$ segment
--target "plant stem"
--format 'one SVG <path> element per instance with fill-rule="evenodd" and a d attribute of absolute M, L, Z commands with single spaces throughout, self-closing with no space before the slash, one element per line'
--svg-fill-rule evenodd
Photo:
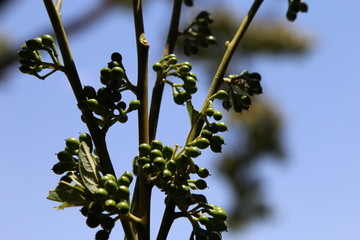
<path fill-rule="evenodd" d="M 205 101 L 201 110 L 201 114 L 205 112 L 208 105 L 208 99 L 219 90 L 224 78 L 225 72 L 231 60 L 233 55 L 241 40 L 245 34 L 257 11 L 262 4 L 263 0 L 255 0 L 249 11 L 247 15 L 242 22 L 233 38 L 230 42 L 226 43 L 227 49 L 224 55 L 214 76 L 212 83 L 210 87 Z M 192 141 L 199 135 L 204 123 L 203 119 L 198 120 L 192 127 L 188 135 L 187 139 L 187 143 Z"/>
<path fill-rule="evenodd" d="M 82 86 L 74 61 L 72 55 L 63 24 L 61 19 L 60 14 L 57 10 L 52 0 L 43 0 L 55 33 L 62 56 L 64 62 L 65 72 L 73 91 L 76 98 L 78 104 L 87 101 L 83 93 Z M 105 139 L 105 135 L 98 126 L 93 115 L 91 111 L 87 110 L 82 110 L 82 113 L 85 119 L 86 123 L 95 145 L 99 158 L 102 172 L 105 174 L 108 173 L 115 175 L 115 174 L 110 158 L 107 148 Z"/>
<path fill-rule="evenodd" d="M 133 0 L 134 21 L 137 47 L 138 66 L 137 87 L 137 98 L 141 103 L 140 107 L 138 110 L 138 118 L 139 144 L 144 143 L 149 143 L 149 131 L 148 108 L 148 54 L 149 46 L 147 41 L 145 35 L 142 11 L 142 0 Z M 138 176 L 135 187 L 134 198 L 132 209 L 141 220 L 141 224 L 135 226 L 140 240 L 150 240 L 150 216 L 151 194 L 152 185 L 146 175 L 140 170 L 138 172 Z"/>
<path fill-rule="evenodd" d="M 155 139 L 156 135 L 158 121 L 159 117 L 162 98 L 164 87 L 163 78 L 158 78 L 155 83 L 152 94 L 152 98 L 151 105 L 149 121 L 150 129 L 150 138 L 151 140 Z M 182 0 L 174 0 L 174 2 L 171 21 L 167 38 L 166 44 L 164 49 L 163 56 L 164 57 L 172 53 L 173 53 L 178 35 L 178 31 L 181 11 Z"/>

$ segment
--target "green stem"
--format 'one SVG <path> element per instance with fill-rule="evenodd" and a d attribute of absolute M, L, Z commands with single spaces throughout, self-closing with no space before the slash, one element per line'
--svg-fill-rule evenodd
<path fill-rule="evenodd" d="M 207 95 L 206 100 L 202 108 L 200 113 L 205 113 L 206 109 L 208 105 L 208 99 L 219 90 L 224 78 L 225 72 L 231 60 L 233 55 L 241 40 L 245 34 L 257 11 L 262 4 L 263 0 L 255 0 L 247 15 L 242 22 L 238 29 L 235 35 L 231 41 L 226 43 L 227 49 L 214 76 L 212 83 L 210 87 Z M 198 120 L 192 127 L 188 135 L 187 139 L 187 143 L 192 141 L 199 135 L 204 123 L 203 119 Z"/>
<path fill-rule="evenodd" d="M 64 63 L 65 73 L 68 79 L 78 103 L 78 104 L 87 101 L 83 93 L 82 86 L 74 61 L 72 55 L 63 24 L 61 19 L 60 14 L 57 10 L 52 0 L 43 0 L 55 33 L 62 56 Z M 82 110 L 82 113 L 85 119 L 86 124 L 93 139 L 99 157 L 101 168 L 103 173 L 109 173 L 115 175 L 115 174 L 106 145 L 105 135 L 98 126 L 92 113 L 88 110 Z"/>
<path fill-rule="evenodd" d="M 141 103 L 140 107 L 138 111 L 139 144 L 144 143 L 149 143 L 149 130 L 148 107 L 148 54 L 149 46 L 147 41 L 145 35 L 142 11 L 142 0 L 133 0 L 134 21 L 136 38 L 137 50 L 138 71 L 137 82 L 137 98 Z M 150 216 L 151 194 L 152 185 L 146 175 L 140 170 L 138 173 L 133 200 L 132 212 L 141 219 L 141 224 L 136 225 L 136 229 L 139 239 L 144 240 L 150 240 Z"/>

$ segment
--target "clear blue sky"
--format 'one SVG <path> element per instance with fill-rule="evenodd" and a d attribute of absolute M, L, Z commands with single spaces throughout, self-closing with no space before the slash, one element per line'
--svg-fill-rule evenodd
<path fill-rule="evenodd" d="M 298 21 L 291 25 L 313 35 L 315 42 L 312 51 L 305 57 L 280 59 L 263 58 L 255 62 L 256 70 L 262 74 L 264 79 L 264 95 L 279 106 L 279 111 L 284 117 L 284 142 L 287 147 L 287 163 L 283 165 L 263 164 L 261 171 L 268 199 L 274 208 L 274 215 L 269 221 L 256 223 L 243 232 L 225 233 L 223 239 L 230 240 L 240 239 L 253 240 L 319 240 L 360 239 L 360 161 L 360 110 L 358 106 L 360 99 L 358 70 L 360 66 L 360 14 L 360 3 L 355 0 L 342 1 L 308 1 L 310 13 L 300 15 Z M 96 231 L 85 226 L 85 218 L 80 215 L 76 208 L 57 211 L 52 208 L 58 203 L 46 200 L 47 191 L 54 188 L 59 178 L 49 170 L 56 161 L 55 153 L 64 147 L 63 139 L 87 130 L 82 124 L 69 86 L 64 76 L 57 74 L 44 81 L 20 74 L 15 67 L 7 75 L 8 83 L 0 86 L 0 134 L 1 169 L 0 180 L 2 192 L 0 196 L 0 230 L 2 239 L 20 240 L 25 239 L 93 239 Z M 131 78 L 135 76 L 133 69 L 136 63 L 133 42 L 133 33 L 125 20 L 127 12 L 114 12 L 87 31 L 69 38 L 83 83 L 98 85 L 98 70 L 108 62 L 111 51 L 121 52 Z M 41 1 L 24 0 L 14 2 L 0 18 L 0 32 L 9 34 L 9 41 L 22 42 L 37 35 L 28 35 L 49 26 L 47 15 Z M 115 127 L 109 135 L 112 159 L 119 159 L 115 167 L 120 172 L 129 169 L 130 160 L 136 153 L 136 138 L 129 129 L 137 129 L 133 123 L 124 126 Z M 150 21 L 147 27 L 155 26 L 158 31 L 147 32 L 151 47 L 151 60 L 155 61 L 161 54 L 162 43 L 158 44 L 155 39 L 167 29 L 165 23 L 169 16 L 161 7 L 163 1 L 155 0 L 147 10 L 157 10 L 162 14 L 154 13 L 144 16 Z M 187 125 L 186 115 L 177 119 L 170 117 L 181 108 L 175 107 L 163 111 L 159 136 L 167 144 L 179 143 L 187 131 L 178 130 L 177 124 L 183 123 L 185 130 Z M 213 176 L 209 183 L 211 188 L 207 191 L 211 202 L 228 207 L 227 197 L 230 193 L 224 181 Z M 63 12 L 64 19 L 72 18 L 96 1 L 64 1 Z M 285 1 L 266 1 L 258 14 L 285 14 Z M 185 220 L 175 225 L 171 240 L 187 239 L 189 228 Z M 162 201 L 157 193 L 154 202 L 160 202 L 153 210 L 155 223 L 161 213 Z M 119 226 L 111 239 L 118 239 L 120 232 Z M 168 131 L 176 132 L 176 139 L 168 137 Z M 236 5 L 241 12 L 246 1 Z M 211 168 L 214 162 L 209 160 L 205 163 Z M 136 119 L 135 114 L 131 114 L 129 122 Z"/>

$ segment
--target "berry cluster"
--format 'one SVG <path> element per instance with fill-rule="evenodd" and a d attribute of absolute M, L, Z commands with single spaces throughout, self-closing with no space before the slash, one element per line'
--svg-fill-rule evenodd
<path fill-rule="evenodd" d="M 161 79 L 166 83 L 172 86 L 173 98 L 175 103 L 181 105 L 187 101 L 191 99 L 191 95 L 197 92 L 198 89 L 196 84 L 197 78 L 196 74 L 190 72 L 192 68 L 191 63 L 187 62 L 178 63 L 177 55 L 173 54 L 170 54 L 154 64 L 152 69 L 157 73 L 157 77 Z M 182 79 L 183 83 L 174 83 L 166 79 L 171 76 Z"/>
<path fill-rule="evenodd" d="M 126 102 L 122 101 L 122 92 L 126 90 L 133 90 L 134 86 L 129 81 L 125 73 L 122 63 L 122 57 L 119 53 L 115 52 L 111 55 L 111 61 L 109 62 L 107 67 L 102 68 L 100 72 L 100 81 L 104 86 L 96 91 L 92 86 L 84 86 L 83 91 L 87 101 L 78 105 L 81 110 L 85 108 L 89 109 L 99 116 L 96 121 L 100 127 L 107 129 L 117 122 L 123 123 L 127 122 L 128 118 L 127 114 L 130 112 L 138 109 L 140 105 L 140 100 L 132 100 L 127 108 Z"/>
<path fill-rule="evenodd" d="M 188 56 L 195 55 L 199 53 L 199 47 L 206 48 L 210 45 L 216 44 L 216 39 L 212 34 L 209 26 L 213 21 L 213 20 L 209 13 L 205 11 L 201 11 L 189 26 L 183 31 L 181 36 L 185 37 L 184 38 L 184 54 Z"/>
<path fill-rule="evenodd" d="M 33 39 L 27 41 L 22 46 L 20 51 L 18 51 L 19 61 L 21 65 L 18 69 L 23 73 L 34 75 L 40 79 L 44 79 L 53 73 L 58 70 L 63 70 L 59 60 L 53 37 L 49 35 L 44 35 L 41 37 L 37 37 Z M 40 50 L 46 51 L 52 59 L 52 63 L 46 62 L 42 59 Z M 42 76 L 38 74 L 45 68 L 53 70 Z"/>
<path fill-rule="evenodd" d="M 298 12 L 308 12 L 308 5 L 300 0 L 288 0 L 289 4 L 288 10 L 287 11 L 286 16 L 289 21 L 295 21 L 295 20 L 297 17 Z"/>
<path fill-rule="evenodd" d="M 114 225 L 116 220 L 128 214 L 130 206 L 129 208 L 130 199 L 129 201 L 130 192 L 128 188 L 133 179 L 133 175 L 130 172 L 126 171 L 117 180 L 114 175 L 108 174 L 104 175 L 101 179 L 100 183 L 99 188 L 97 188 L 93 195 L 93 200 L 86 205 L 82 207 L 80 211 L 86 218 L 86 224 L 91 228 L 95 228 L 100 225 L 102 229 L 97 232 L 95 236 L 95 240 L 107 240 Z M 114 215 L 116 217 L 110 217 Z"/>
<path fill-rule="evenodd" d="M 190 240 L 222 240 L 221 232 L 227 231 L 227 225 L 226 221 L 228 217 L 226 211 L 222 208 L 213 204 L 203 205 L 201 209 L 197 209 L 193 212 L 192 217 L 193 230 L 191 235 Z M 201 228 L 199 224 L 204 225 L 205 229 Z"/>
<path fill-rule="evenodd" d="M 85 133 L 80 133 L 79 138 L 71 137 L 66 139 L 65 141 L 65 145 L 66 145 L 65 149 L 57 153 L 57 158 L 59 161 L 54 165 L 52 169 L 55 174 L 60 175 L 66 172 L 71 171 L 78 171 L 78 160 L 79 146 L 81 141 L 84 141 L 90 149 L 92 151 L 93 146 L 91 137 L 89 134 Z M 64 180 L 66 177 L 65 175 Z"/>
<path fill-rule="evenodd" d="M 181 211 L 181 215 L 188 218 L 192 223 L 195 235 L 203 235 L 209 237 L 215 234 L 221 236 L 220 232 L 227 230 L 226 220 L 227 216 L 226 211 L 214 205 L 208 205 L 205 195 L 193 193 L 192 190 L 205 190 L 208 186 L 204 179 L 210 175 L 208 169 L 199 167 L 193 160 L 201 155 L 201 150 L 210 147 L 215 143 L 220 145 L 225 143 L 219 135 L 213 135 L 214 132 L 225 131 L 227 128 L 225 123 L 217 123 L 208 124 L 212 126 L 205 125 L 203 132 L 207 132 L 206 138 L 202 135 L 197 138 L 186 146 L 182 148 L 176 146 L 174 150 L 171 146 L 164 146 L 160 140 L 153 140 L 150 144 L 144 143 L 139 145 L 139 153 L 134 160 L 135 172 L 140 170 L 149 176 L 154 185 L 166 193 L 167 197 L 172 199 Z M 190 174 L 196 174 L 199 178 L 194 179 L 190 177 Z M 199 223 L 205 226 L 206 230 L 200 227 Z M 194 209 L 189 209 L 191 205 L 195 205 Z M 209 127 L 211 130 L 204 130 Z M 203 238 L 207 240 L 213 238 Z"/>
<path fill-rule="evenodd" d="M 260 83 L 261 79 L 261 75 L 257 72 L 249 73 L 246 69 L 239 75 L 230 75 L 229 78 L 224 78 L 224 82 L 227 83 L 227 88 L 228 96 L 223 99 L 223 104 L 224 109 L 228 110 L 233 107 L 236 112 L 242 112 L 242 110 L 248 110 L 251 104 L 251 96 L 263 93 L 262 92 L 262 88 Z"/>

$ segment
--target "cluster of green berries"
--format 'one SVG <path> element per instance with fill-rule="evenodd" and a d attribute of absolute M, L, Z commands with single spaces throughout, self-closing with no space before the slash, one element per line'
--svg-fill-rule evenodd
<path fill-rule="evenodd" d="M 297 19 L 297 14 L 300 12 L 308 12 L 308 5 L 300 0 L 288 0 L 289 4 L 288 10 L 287 11 L 286 16 L 289 21 L 295 21 L 296 17 Z"/>
<path fill-rule="evenodd" d="M 21 46 L 21 50 L 18 51 L 19 61 L 21 65 L 18 69 L 23 73 L 33 75 L 41 79 L 46 78 L 49 74 L 41 76 L 37 73 L 41 72 L 45 68 L 53 69 L 53 72 L 61 68 L 58 57 L 53 37 L 49 35 L 44 35 L 41 37 L 37 37 L 33 39 L 26 41 L 24 45 Z M 53 62 L 54 63 L 48 63 L 43 61 L 40 51 L 42 50 L 48 52 Z"/>
<path fill-rule="evenodd" d="M 129 199 L 130 195 L 129 186 L 133 179 L 132 173 L 126 171 L 117 179 L 112 174 L 107 174 L 101 177 L 100 184 L 96 191 L 94 192 L 93 196 L 93 200 L 88 203 L 87 205 L 82 207 L 80 211 L 86 218 L 86 223 L 90 228 L 94 228 L 101 226 L 102 229 L 97 232 L 95 236 L 95 240 L 107 240 L 114 225 L 116 220 L 124 216 L 129 213 L 130 205 L 130 201 Z"/>
<path fill-rule="evenodd" d="M 233 107 L 236 112 L 242 112 L 242 110 L 248 110 L 251 104 L 251 96 L 263 93 L 262 92 L 262 88 L 260 83 L 261 79 L 261 75 L 257 72 L 249 73 L 246 69 L 239 75 L 230 75 L 229 78 L 225 78 L 224 80 L 227 84 L 227 88 L 228 96 L 224 99 L 222 104 L 224 109 L 228 110 Z"/>
<path fill-rule="evenodd" d="M 207 205 L 202 205 L 201 209 L 196 211 L 192 214 L 193 226 L 192 236 L 191 234 L 190 240 L 222 240 L 221 232 L 227 231 L 227 224 L 226 219 L 227 221 L 228 216 L 225 210 L 219 206 L 212 204 Z M 201 224 L 205 228 L 200 227 Z"/>
<path fill-rule="evenodd" d="M 210 25 L 213 21 L 211 15 L 205 11 L 201 11 L 197 16 L 190 25 L 190 26 L 185 29 L 182 34 L 184 38 L 184 54 L 188 56 L 195 55 L 199 53 L 199 47 L 206 48 L 210 45 L 216 44 L 216 39 L 212 34 L 210 29 Z"/>
<path fill-rule="evenodd" d="M 94 112 L 98 116 L 97 120 L 99 127 L 109 127 L 117 122 L 125 123 L 128 119 L 127 113 L 138 109 L 140 105 L 140 100 L 132 100 L 129 104 L 129 106 L 123 101 L 121 92 L 129 89 L 129 82 L 127 82 L 125 72 L 122 65 L 122 58 L 120 54 L 115 51 L 111 56 L 111 60 L 108 64 L 108 66 L 101 69 L 100 74 L 100 81 L 105 86 L 100 88 L 96 91 L 92 86 L 84 86 L 83 91 L 87 102 L 79 104 L 79 109 L 87 108 Z"/>
<path fill-rule="evenodd" d="M 65 142 L 65 149 L 61 151 L 56 154 L 57 156 L 58 162 L 54 165 L 52 169 L 55 174 L 60 175 L 61 175 L 66 172 L 73 171 L 78 171 L 78 158 L 79 148 L 80 142 L 85 141 L 89 147 L 91 151 L 93 147 L 91 136 L 89 134 L 85 133 L 80 133 L 79 137 L 78 138 L 72 137 L 66 139 Z"/>
<path fill-rule="evenodd" d="M 183 62 L 179 63 L 176 54 L 170 54 L 154 64 L 152 69 L 158 74 L 158 78 L 160 78 L 166 83 L 170 84 L 172 87 L 173 98 L 175 103 L 181 105 L 187 101 L 191 99 L 191 95 L 197 92 L 198 89 L 196 84 L 197 80 L 197 76 L 191 71 L 192 67 L 191 63 L 187 62 Z M 181 83 L 174 83 L 168 80 L 167 78 L 172 76 L 178 78 L 180 78 L 183 82 Z"/>

